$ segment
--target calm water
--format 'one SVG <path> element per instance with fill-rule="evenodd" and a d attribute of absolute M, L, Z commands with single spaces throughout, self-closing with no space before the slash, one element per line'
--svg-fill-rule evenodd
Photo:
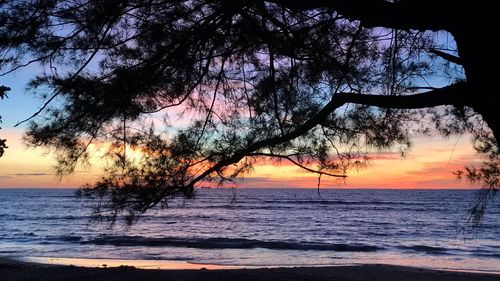
<path fill-rule="evenodd" d="M 500 207 L 497 200 L 490 208 L 483 225 L 475 231 L 468 230 L 465 236 L 459 232 L 466 225 L 467 211 L 474 196 L 473 191 L 361 190 L 322 190 L 321 199 L 313 189 L 205 189 L 198 191 L 197 199 L 172 201 L 168 209 L 149 213 L 129 230 L 116 225 L 112 230 L 105 225 L 88 222 L 90 211 L 74 198 L 72 190 L 0 190 L 0 255 L 12 257 L 30 256 L 37 257 L 98 258 L 186 261 L 192 263 L 247 266 L 284 266 L 382 263 L 453 269 L 500 271 Z"/>

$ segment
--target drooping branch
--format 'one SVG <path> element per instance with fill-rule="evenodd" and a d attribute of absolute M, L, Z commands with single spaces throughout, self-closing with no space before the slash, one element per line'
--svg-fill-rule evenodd
<path fill-rule="evenodd" d="M 458 82 L 448 86 L 417 94 L 402 96 L 388 96 L 348 93 L 338 93 L 333 96 L 330 102 L 325 105 L 318 113 L 291 132 L 277 137 L 261 140 L 249 145 L 247 148 L 234 152 L 231 156 L 220 161 L 192 180 L 187 189 L 192 189 L 195 184 L 215 172 L 229 165 L 237 163 L 245 157 L 257 151 L 266 147 L 272 147 L 279 144 L 287 142 L 307 133 L 311 129 L 320 124 L 332 113 L 337 109 L 342 106 L 349 103 L 385 108 L 404 109 L 413 109 L 426 108 L 444 105 L 462 106 L 466 104 L 466 98 L 467 85 L 463 82 Z"/>
<path fill-rule="evenodd" d="M 332 177 L 341 178 L 345 178 L 348 176 L 344 174 L 336 174 L 320 170 L 313 169 L 306 166 L 302 164 L 288 155 L 284 155 L 271 153 L 251 153 L 247 156 L 260 156 L 274 158 L 283 159 L 288 160 L 288 161 L 306 171 L 317 174 L 322 175 L 326 175 Z"/>
<path fill-rule="evenodd" d="M 100 50 L 100 46 L 105 39 L 109 31 L 110 31 L 112 27 L 111 25 L 106 28 L 103 34 L 101 39 L 99 41 L 98 45 L 95 47 L 90 55 L 76 71 L 76 72 L 72 74 L 70 80 L 72 80 L 79 76 L 94 59 Z M 59 90 L 53 93 L 44 103 L 38 110 L 28 117 L 22 120 L 17 122 L 13 127 L 18 127 L 18 126 L 31 120 L 41 114 L 62 92 Z"/>

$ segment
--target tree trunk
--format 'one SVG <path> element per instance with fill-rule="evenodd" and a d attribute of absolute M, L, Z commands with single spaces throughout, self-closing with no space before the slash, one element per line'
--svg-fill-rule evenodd
<path fill-rule="evenodd" d="M 478 113 L 480 113 L 484 120 L 492 131 L 494 137 L 498 145 L 500 142 L 500 133 L 499 114 L 500 108 L 497 107 L 499 106 L 493 106 L 497 108 L 481 109 L 477 109 Z"/>
<path fill-rule="evenodd" d="M 478 113 L 479 113 L 492 131 L 498 144 L 500 140 L 500 104 L 499 100 L 500 90 L 500 62 L 498 52 L 498 45 L 492 42 L 492 38 L 498 34 L 498 30 L 496 22 L 498 16 L 497 9 L 490 3 L 481 2 L 481 4 L 471 4 L 468 8 L 468 20 L 463 19 L 457 23 L 451 31 L 456 40 L 460 58 L 462 60 L 468 85 L 472 92 L 468 94 L 471 98 L 471 107 Z"/>

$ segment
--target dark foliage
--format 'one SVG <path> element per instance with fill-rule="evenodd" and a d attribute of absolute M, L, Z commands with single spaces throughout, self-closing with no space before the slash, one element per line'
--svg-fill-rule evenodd
<path fill-rule="evenodd" d="M 0 86 L 0 100 L 5 98 L 7 97 L 7 93 L 10 89 L 11 88 L 1 85 Z M 0 138 L 0 157 L 2 157 L 4 155 L 6 147 L 7 149 L 8 147 L 6 144 L 6 139 L 4 139 Z M 0 117 L 0 123 L 2 122 L 1 115 Z M 1 126 L 0 128 L 1 130 Z"/>
<path fill-rule="evenodd" d="M 477 47 L 476 34 L 469 30 L 480 27 L 485 31 L 492 27 L 477 25 L 494 10 L 486 1 L 480 1 L 473 10 L 467 2 L 443 1 L 439 2 L 402 0 L 395 3 L 383 1 L 219 1 L 132 0 L 126 1 L 98 0 L 85 1 L 32 0 L 0 1 L 0 48 L 3 52 L 3 68 L 6 73 L 31 63 L 40 63 L 45 66 L 46 72 L 32 81 L 31 87 L 47 101 L 31 118 L 26 140 L 33 145 L 51 148 L 58 156 L 58 173 L 67 174 L 89 159 L 91 148 L 98 145 L 107 150 L 109 166 L 103 179 L 81 191 L 83 196 L 98 200 L 97 214 L 115 216 L 125 211 L 130 221 L 140 214 L 174 196 L 193 196 L 195 187 L 212 182 L 232 181 L 248 172 L 259 158 L 289 161 L 317 175 L 345 178 L 349 169 L 363 167 L 369 151 L 398 147 L 403 152 L 410 147 L 410 134 L 436 128 L 445 134 L 470 132 L 485 145 L 490 143 L 493 148 L 485 150 L 478 146 L 478 151 L 492 156 L 483 167 L 470 168 L 461 173 L 493 190 L 498 187 L 498 145 L 496 141 L 499 135 L 496 87 L 492 75 L 479 66 L 492 59 L 484 54 L 494 50 L 492 46 Z M 451 83 L 445 86 L 434 87 L 427 81 L 445 78 Z M 444 44 L 443 29 L 452 39 L 450 44 Z M 155 127 L 152 122 L 161 118 L 165 123 Z M 465 26 L 463 13 L 470 10 Z"/>

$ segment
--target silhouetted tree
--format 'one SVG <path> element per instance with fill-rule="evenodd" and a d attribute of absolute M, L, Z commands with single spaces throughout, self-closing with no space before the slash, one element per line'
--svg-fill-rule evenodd
<path fill-rule="evenodd" d="M 499 65 L 495 47 L 477 33 L 496 34 L 496 10 L 492 1 L 410 0 L 390 1 L 329 0 L 210 1 L 138 0 L 49 0 L 0 1 L 0 48 L 4 53 L 5 73 L 38 61 L 46 66 L 46 72 L 32 81 L 30 86 L 46 99 L 45 104 L 27 120 L 31 120 L 26 140 L 33 145 L 53 148 L 58 157 L 58 173 L 71 173 L 77 164 L 87 161 L 91 144 L 107 145 L 111 161 L 104 179 L 82 191 L 85 196 L 102 200 L 97 210 L 99 214 L 115 215 L 124 211 L 132 218 L 175 195 L 192 196 L 196 186 L 208 181 L 230 181 L 250 171 L 257 158 L 269 158 L 291 162 L 319 176 L 345 177 L 349 169 L 364 165 L 368 151 L 396 146 L 403 152 L 410 146 L 409 134 L 436 128 L 445 135 L 469 132 L 474 136 L 478 147 L 488 143 L 486 166 L 467 169 L 461 173 L 473 180 L 484 179 L 490 191 L 498 187 L 498 140 L 500 136 L 496 73 L 483 65 Z M 145 125 L 156 119 L 164 119 L 161 128 Z M 183 124 L 172 123 L 176 114 L 182 114 Z M 132 158 L 126 151 L 137 151 Z"/>
<path fill-rule="evenodd" d="M 7 97 L 7 95 L 6 93 L 11 89 L 5 86 L 1 85 L 0 86 L 0 100 L 2 100 Z M 0 138 L 0 156 L 1 158 L 4 154 L 6 148 L 8 148 L 6 144 L 6 139 L 4 139 Z M 2 119 L 0 115 L 0 124 L 2 121 Z M 0 128 L 1 130 L 1 126 Z"/>

